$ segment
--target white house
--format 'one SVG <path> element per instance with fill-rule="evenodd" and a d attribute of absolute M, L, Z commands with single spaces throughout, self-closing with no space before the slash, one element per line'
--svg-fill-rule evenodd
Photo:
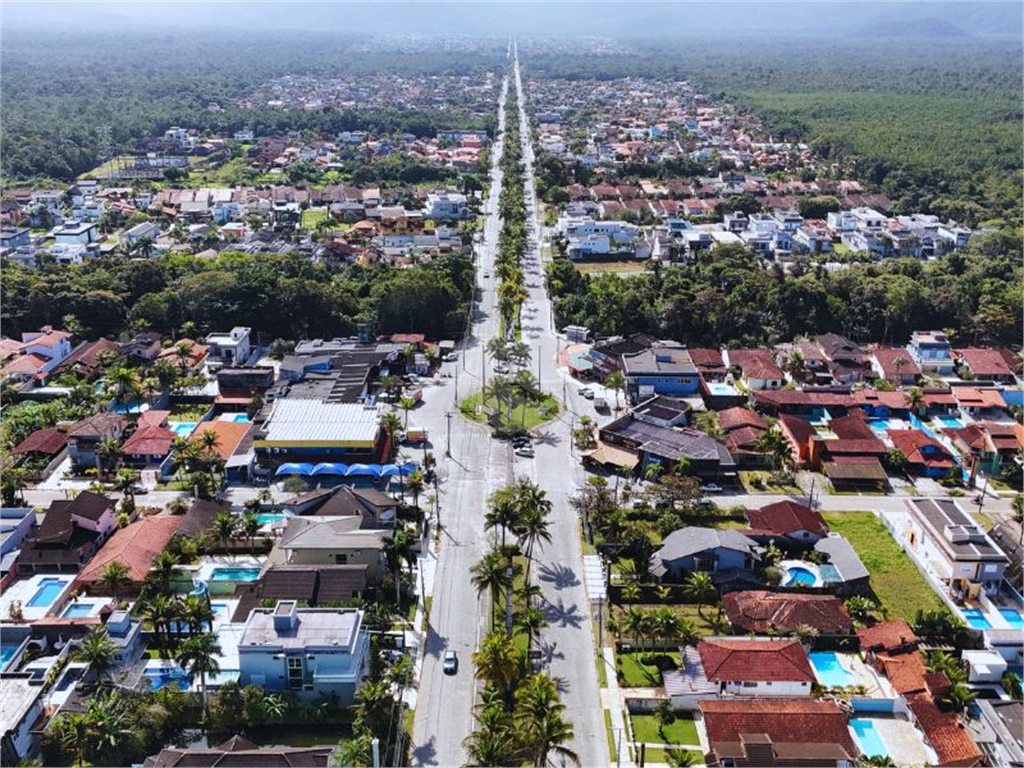
<path fill-rule="evenodd" d="M 354 702 L 355 694 L 369 669 L 370 637 L 363 625 L 363 611 L 355 609 L 332 608 L 298 609 L 296 600 L 278 601 L 274 608 L 253 609 L 246 622 L 238 645 L 240 675 L 239 682 L 243 686 L 251 684 L 270 690 L 288 690 L 306 700 L 335 693 L 341 706 L 349 706 Z"/>
<path fill-rule="evenodd" d="M 158 236 L 160 232 L 160 228 L 158 224 L 154 222 L 142 222 L 132 227 L 125 232 L 125 236 L 128 242 L 133 245 L 141 240 L 146 239 L 155 240 Z"/>
<path fill-rule="evenodd" d="M 71 221 L 54 231 L 54 237 L 57 244 L 78 244 L 85 245 L 99 240 L 100 236 L 97 224 L 92 222 L 83 222 Z"/>
<path fill-rule="evenodd" d="M 720 695 L 809 697 L 815 678 L 807 653 L 798 639 L 772 640 L 767 638 L 748 640 L 706 638 L 698 643 L 697 648 L 704 674 L 708 682 L 716 684 Z"/>
<path fill-rule="evenodd" d="M 251 327 L 235 327 L 228 333 L 212 333 L 207 336 L 204 343 L 209 347 L 209 357 L 213 360 L 218 360 L 227 365 L 243 365 L 251 354 L 250 339 Z"/>
<path fill-rule="evenodd" d="M 0 678 L 0 699 L 3 703 L 0 713 L 0 765 L 16 765 L 25 759 L 33 758 L 38 750 L 38 735 L 30 729 L 42 715 L 42 699 L 43 687 L 27 673 L 5 673 Z"/>

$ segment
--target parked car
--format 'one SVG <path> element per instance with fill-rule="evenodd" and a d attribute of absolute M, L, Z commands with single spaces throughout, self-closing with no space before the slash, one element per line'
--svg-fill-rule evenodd
<path fill-rule="evenodd" d="M 714 483 L 708 483 L 700 485 L 700 491 L 707 493 L 720 493 L 724 492 L 724 488 Z"/>
<path fill-rule="evenodd" d="M 450 352 L 443 356 L 442 361 L 445 362 L 453 362 L 458 360 L 458 354 L 455 352 Z"/>
<path fill-rule="evenodd" d="M 585 396 L 589 389 L 587 386 L 580 386 L 577 390 L 577 394 L 582 395 L 580 396 Z"/>
<path fill-rule="evenodd" d="M 593 400 L 595 409 L 600 412 L 610 411 L 610 406 L 605 398 L 596 398 L 596 396 Z"/>
<path fill-rule="evenodd" d="M 583 390 L 580 394 L 586 399 L 590 400 L 594 400 L 596 395 L 594 391 L 588 388 Z"/>
<path fill-rule="evenodd" d="M 515 449 L 515 455 L 526 458 L 533 458 L 535 454 L 532 446 L 526 445 Z"/>
<path fill-rule="evenodd" d="M 521 435 L 513 438 L 512 443 L 514 447 L 519 448 L 525 446 L 532 446 L 532 442 L 530 437 L 526 435 Z"/>
<path fill-rule="evenodd" d="M 145 486 L 141 485 L 134 485 L 132 488 L 132 492 L 136 495 L 143 495 L 149 493 L 149 488 Z"/>
<path fill-rule="evenodd" d="M 452 650 L 448 650 L 444 652 L 443 661 L 443 671 L 447 674 L 457 674 L 459 662 L 456 651 Z"/>

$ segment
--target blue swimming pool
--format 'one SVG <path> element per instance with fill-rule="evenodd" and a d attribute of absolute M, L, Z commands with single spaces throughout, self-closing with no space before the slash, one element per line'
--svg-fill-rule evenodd
<path fill-rule="evenodd" d="M 1009 625 L 1013 628 L 1019 629 L 1024 628 L 1024 618 L 1018 610 L 1011 608 L 998 608 L 1000 614 Z"/>
<path fill-rule="evenodd" d="M 810 652 L 808 656 L 817 678 L 821 685 L 827 687 L 849 687 L 856 685 L 856 677 L 844 667 L 838 655 L 833 652 Z"/>
<path fill-rule="evenodd" d="M 867 419 L 867 424 L 874 430 L 877 432 L 885 432 L 889 427 L 889 423 L 888 419 L 878 418 Z"/>
<path fill-rule="evenodd" d="M 970 627 L 977 629 L 990 629 L 992 625 L 985 616 L 983 611 L 976 609 L 962 609 L 963 616 Z"/>
<path fill-rule="evenodd" d="M 816 583 L 817 579 L 816 575 L 808 569 L 797 566 L 792 566 L 787 568 L 786 573 L 786 580 L 783 586 L 793 586 L 799 584 L 808 586 L 812 586 Z"/>
<path fill-rule="evenodd" d="M 39 587 L 32 597 L 27 603 L 27 607 L 49 607 L 63 591 L 70 581 L 57 578 L 44 578 L 39 583 Z"/>
<path fill-rule="evenodd" d="M 94 606 L 88 603 L 79 603 L 75 602 L 68 605 L 61 614 L 61 618 L 83 618 L 88 617 L 92 614 Z"/>
<path fill-rule="evenodd" d="M 288 516 L 284 514 L 266 513 L 257 514 L 257 519 L 261 526 L 268 525 L 284 519 Z"/>
<path fill-rule="evenodd" d="M 886 747 L 870 719 L 859 719 L 855 718 L 850 720 L 850 725 L 854 732 L 857 741 L 860 746 L 862 753 L 870 757 L 888 757 L 889 755 Z"/>
<path fill-rule="evenodd" d="M 251 421 L 247 414 L 241 413 L 224 413 L 219 418 L 220 421 L 224 421 L 238 423 L 248 423 Z"/>
<path fill-rule="evenodd" d="M 190 684 L 187 676 L 182 670 L 172 667 L 165 667 L 163 668 L 152 668 L 144 670 L 144 676 L 149 682 L 153 690 L 158 690 L 166 685 L 173 684 L 182 690 L 187 690 Z"/>
<path fill-rule="evenodd" d="M 190 436 L 197 426 L 198 422 L 168 422 L 168 428 L 172 431 L 179 437 L 186 438 Z"/>
<path fill-rule="evenodd" d="M 0 671 L 3 671 L 8 663 L 17 651 L 19 644 L 2 643 L 0 646 Z"/>
<path fill-rule="evenodd" d="M 955 417 L 947 415 L 938 415 L 933 418 L 941 428 L 948 429 L 955 429 L 962 428 L 964 425 L 962 421 Z"/>
<path fill-rule="evenodd" d="M 212 570 L 210 580 L 215 581 L 254 581 L 259 579 L 261 569 L 258 567 L 217 567 Z"/>

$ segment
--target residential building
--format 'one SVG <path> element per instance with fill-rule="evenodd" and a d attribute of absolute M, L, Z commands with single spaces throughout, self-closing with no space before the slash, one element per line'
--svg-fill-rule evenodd
<path fill-rule="evenodd" d="M 963 412 L 975 418 L 996 417 L 1004 412 L 1006 404 L 998 389 L 990 388 L 979 388 L 962 386 L 952 387 L 952 393 L 958 408 Z"/>
<path fill-rule="evenodd" d="M 21 549 L 17 559 L 18 572 L 27 573 L 77 572 L 88 562 L 115 528 L 115 501 L 89 491 L 81 491 L 74 500 L 56 500 L 51 503 L 40 525 L 32 530 L 21 543 Z"/>
<path fill-rule="evenodd" d="M 121 353 L 142 362 L 151 362 L 157 359 L 163 351 L 161 334 L 153 332 L 143 332 L 135 335 L 131 340 L 120 345 Z"/>
<path fill-rule="evenodd" d="M 294 515 L 308 515 L 342 517 L 352 516 L 362 518 L 364 527 L 382 527 L 393 524 L 396 518 L 398 501 L 375 488 L 356 488 L 344 484 L 331 488 L 317 489 L 305 492 L 281 502 L 281 506 L 285 511 Z"/>
<path fill-rule="evenodd" d="M 305 700 L 334 694 L 341 706 L 346 707 L 354 703 L 356 693 L 369 669 L 370 637 L 363 625 L 363 611 L 355 609 L 318 608 L 298 609 L 296 601 L 278 601 L 274 608 L 253 610 L 246 621 L 238 646 L 241 685 L 257 685 L 269 690 L 288 690 Z"/>
<path fill-rule="evenodd" d="M 237 587 L 235 594 L 239 601 L 232 620 L 237 623 L 245 622 L 253 609 L 261 606 L 265 600 L 297 600 L 310 607 L 348 602 L 354 598 L 363 597 L 371 586 L 367 581 L 367 565 L 280 564 L 272 566 L 264 572 L 259 580 Z"/>
<path fill-rule="evenodd" d="M 32 675 L 27 673 L 21 674 L 12 672 L 0 675 L 0 701 L 4 702 L 0 710 L 0 763 L 9 766 L 21 764 L 25 760 L 34 759 L 39 749 L 38 733 L 34 727 L 43 714 L 43 693 L 44 689 Z"/>
<path fill-rule="evenodd" d="M 823 581 L 823 586 L 835 594 L 846 595 L 860 594 L 868 596 L 870 591 L 869 585 L 870 573 L 848 541 L 837 533 L 831 533 L 820 539 L 814 546 L 814 550 L 824 556 L 824 561 L 818 569 Z"/>
<path fill-rule="evenodd" d="M 96 223 L 71 221 L 54 230 L 53 235 L 57 244 L 74 245 L 72 244 L 87 245 L 100 240 L 99 228 Z"/>
<path fill-rule="evenodd" d="M 853 624 L 841 598 L 833 595 L 819 595 L 772 592 L 761 590 L 730 591 L 722 597 L 722 608 L 730 623 L 742 633 L 770 634 L 790 632 L 802 626 L 812 626 L 821 635 L 849 635 L 853 630 Z"/>
<path fill-rule="evenodd" d="M 854 742 L 848 727 L 846 713 L 834 703 L 807 699 L 736 699 L 699 702 L 710 746 L 705 758 L 708 767 L 804 768 L 828 766 L 847 768 L 856 765 L 860 751 Z"/>
<path fill-rule="evenodd" d="M 38 429 L 9 451 L 12 456 L 28 456 L 48 461 L 62 452 L 68 441 L 67 431 L 57 428 Z"/>
<path fill-rule="evenodd" d="M 127 422 L 126 418 L 118 413 L 101 412 L 76 423 L 68 430 L 68 451 L 74 469 L 97 468 L 100 464 L 99 450 L 104 442 L 111 439 L 120 441 Z"/>
<path fill-rule="evenodd" d="M 1016 376 L 1002 353 L 998 349 L 976 348 L 954 349 L 954 356 L 955 364 L 963 378 L 1012 384 L 1016 383 Z"/>
<path fill-rule="evenodd" d="M 785 500 L 754 509 L 747 509 L 746 514 L 751 530 L 744 533 L 751 538 L 757 540 L 763 538 L 767 540 L 778 539 L 800 544 L 812 545 L 828 535 L 829 530 L 821 516 L 817 511 L 805 505 L 789 500 Z"/>
<path fill-rule="evenodd" d="M 940 331 L 914 331 L 907 349 L 912 359 L 921 369 L 927 375 L 949 376 L 954 372 L 954 363 L 951 344 L 945 334 Z"/>
<path fill-rule="evenodd" d="M 974 741 L 985 755 L 988 765 L 1012 768 L 1024 768 L 1024 745 L 1021 738 L 1024 733 L 1024 702 L 1012 701 L 977 699 L 973 708 L 978 713 L 966 725 Z"/>
<path fill-rule="evenodd" d="M 690 358 L 688 351 L 685 347 L 665 342 L 659 342 L 650 348 L 631 354 L 622 355 L 623 372 L 626 378 L 629 395 L 633 401 L 643 400 L 655 395 L 682 396 L 691 396 L 697 393 L 700 381 L 697 369 Z"/>
<path fill-rule="evenodd" d="M 906 458 L 908 471 L 917 475 L 933 478 L 941 478 L 950 476 L 956 468 L 957 464 L 954 457 L 946 447 L 935 438 L 917 429 L 907 430 L 888 430 L 887 434 L 892 441 L 895 449 L 900 451 Z"/>
<path fill-rule="evenodd" d="M 627 450 L 635 454 L 645 471 L 649 466 L 656 465 L 666 470 L 674 468 L 681 459 L 688 462 L 689 471 L 696 476 L 707 478 L 719 478 L 736 473 L 736 464 L 729 451 L 723 443 L 698 430 L 670 425 L 658 417 L 658 413 L 641 409 L 639 413 L 629 413 L 600 428 L 599 435 L 600 442 Z"/>
<path fill-rule="evenodd" d="M 138 594 L 157 556 L 164 551 L 177 532 L 183 520 L 182 516 L 155 516 L 140 519 L 116 531 L 92 558 L 76 579 L 76 586 L 87 588 L 90 595 L 105 593 L 102 578 L 106 567 L 113 562 L 119 562 L 127 567 L 128 585 L 123 589 L 124 593 Z"/>
<path fill-rule="evenodd" d="M 906 348 L 879 348 L 872 351 L 869 358 L 872 369 L 885 380 L 897 386 L 907 386 L 912 385 L 921 373 L 921 369 L 913 359 Z"/>
<path fill-rule="evenodd" d="M 143 628 L 143 620 L 133 618 L 127 610 L 114 610 L 109 616 L 105 625 L 108 637 L 113 644 L 115 649 L 112 659 L 114 665 L 126 664 L 135 661 L 144 649 L 142 638 Z"/>
<path fill-rule="evenodd" d="M 20 228 L 5 228 L 0 231 L 0 248 L 28 246 L 30 239 L 30 230 L 24 227 Z"/>
<path fill-rule="evenodd" d="M 727 368 L 719 351 L 715 349 L 699 348 L 689 348 L 691 362 L 696 366 L 701 377 L 707 382 L 723 382 L 727 373 Z"/>
<path fill-rule="evenodd" d="M 742 379 L 751 390 L 768 390 L 779 389 L 784 386 L 786 379 L 785 375 L 775 362 L 771 352 L 765 349 L 738 349 L 725 351 L 726 361 L 730 368 L 736 367 L 740 368 Z"/>
<path fill-rule="evenodd" d="M 707 680 L 718 685 L 719 694 L 742 696 L 784 697 L 809 696 L 815 676 L 808 657 L 799 640 L 729 639 L 706 638 L 696 645 Z"/>
<path fill-rule="evenodd" d="M 661 579 L 677 579 L 688 573 L 700 571 L 715 572 L 735 570 L 749 570 L 760 564 L 760 549 L 754 541 L 736 530 L 689 527 L 672 532 L 664 539 L 661 546 L 651 557 L 651 573 Z"/>
<path fill-rule="evenodd" d="M 298 565 L 361 565 L 367 567 L 366 578 L 370 584 L 378 584 L 386 572 L 386 561 L 384 555 L 384 542 L 392 533 L 386 529 L 366 526 L 362 516 L 332 517 L 316 515 L 290 518 L 276 546 L 272 561 Z"/>
<path fill-rule="evenodd" d="M 116 342 L 106 339 L 101 339 L 80 345 L 53 370 L 57 372 L 67 370 L 90 380 L 95 379 L 101 368 L 101 362 L 104 354 L 111 357 L 116 356 L 120 348 Z"/>
<path fill-rule="evenodd" d="M 166 748 L 156 755 L 148 756 L 143 764 L 144 768 L 188 768 L 224 766 L 270 766 L 314 768 L 325 768 L 330 765 L 335 748 L 331 746 L 303 747 L 259 747 L 238 735 L 214 747 Z"/>
<path fill-rule="evenodd" d="M 894 536 L 957 594 L 971 594 L 977 584 L 988 593 L 997 594 L 1009 559 L 955 499 L 932 498 L 915 498 L 906 502 L 910 513 L 895 520 Z"/>
<path fill-rule="evenodd" d="M 0 509 L 0 590 L 5 589 L 8 585 L 17 575 L 17 560 L 22 542 L 31 532 L 36 520 L 33 508 L 29 507 L 8 507 Z"/>
<path fill-rule="evenodd" d="M 141 241 L 147 239 L 155 242 L 160 233 L 159 223 L 148 221 L 137 224 L 125 231 L 124 236 L 130 246 L 134 246 Z"/>
<path fill-rule="evenodd" d="M 127 439 L 121 447 L 123 459 L 126 464 L 137 466 L 150 466 L 162 464 L 171 453 L 172 444 L 178 435 L 171 430 L 158 424 L 146 424 L 140 423 L 133 434 Z"/>
<path fill-rule="evenodd" d="M 437 220 L 457 220 L 465 218 L 471 214 L 467 206 L 467 199 L 464 194 L 446 191 L 432 192 L 427 195 L 424 214 L 426 218 Z"/>
<path fill-rule="evenodd" d="M 251 329 L 247 327 L 235 327 L 228 333 L 212 333 L 207 336 L 204 341 L 207 347 L 210 360 L 219 362 L 226 366 L 240 366 L 246 363 L 251 353 L 250 340 Z"/>
<path fill-rule="evenodd" d="M 851 340 L 838 334 L 828 333 L 817 336 L 815 341 L 824 354 L 833 378 L 838 382 L 845 384 L 854 383 L 861 381 L 866 368 L 867 356 L 862 347 Z"/>

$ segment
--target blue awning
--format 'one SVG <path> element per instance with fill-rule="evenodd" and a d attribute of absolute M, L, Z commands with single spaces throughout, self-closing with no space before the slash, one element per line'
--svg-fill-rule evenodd
<path fill-rule="evenodd" d="M 336 475 L 343 476 L 347 474 L 348 466 L 343 463 L 319 463 L 312 470 L 311 475 L 315 476 L 326 475 Z"/>
<path fill-rule="evenodd" d="M 399 468 L 402 475 L 405 476 L 409 475 L 418 469 L 418 465 L 414 462 L 408 462 Z"/>
<path fill-rule="evenodd" d="M 401 471 L 398 465 L 392 464 L 387 464 L 382 466 L 381 470 L 380 477 L 390 477 L 394 476 L 399 475 Z"/>
<path fill-rule="evenodd" d="M 313 473 L 313 466 L 308 463 L 285 463 L 278 467 L 274 476 L 291 475 L 299 475 L 308 476 Z"/>
<path fill-rule="evenodd" d="M 377 464 L 372 465 L 362 464 L 354 464 L 349 466 L 346 475 L 351 476 L 357 475 L 379 477 L 381 476 L 381 465 Z"/>

